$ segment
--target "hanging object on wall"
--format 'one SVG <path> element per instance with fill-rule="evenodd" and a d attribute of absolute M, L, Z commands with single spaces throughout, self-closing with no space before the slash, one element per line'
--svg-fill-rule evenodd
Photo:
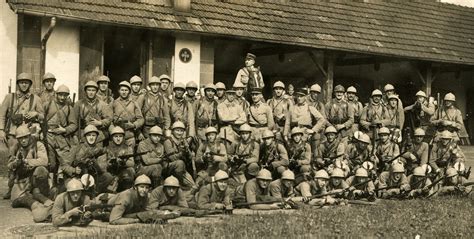
<path fill-rule="evenodd" d="M 179 58 L 183 63 L 187 63 L 191 61 L 192 57 L 192 55 L 191 51 L 187 48 L 184 48 L 179 51 Z"/>

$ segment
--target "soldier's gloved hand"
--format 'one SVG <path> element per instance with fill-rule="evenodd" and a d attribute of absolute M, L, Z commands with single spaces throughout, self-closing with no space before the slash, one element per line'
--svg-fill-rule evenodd
<path fill-rule="evenodd" d="M 38 113 L 34 111 L 32 111 L 28 112 L 26 115 L 25 113 L 25 118 L 29 120 L 34 118 L 38 116 Z"/>
<path fill-rule="evenodd" d="M 67 212 L 70 216 L 79 216 L 82 212 L 80 208 L 81 207 L 76 207 L 72 209 Z"/>
<path fill-rule="evenodd" d="M 92 212 L 88 211 L 86 211 L 83 216 L 84 218 L 88 219 L 92 218 Z"/>
<path fill-rule="evenodd" d="M 0 130 L 0 140 L 1 142 L 5 142 L 6 140 L 6 133 L 2 130 Z"/>
<path fill-rule="evenodd" d="M 145 140 L 145 135 L 144 137 L 143 133 L 140 133 L 138 136 L 138 140 L 141 141 Z"/>
<path fill-rule="evenodd" d="M 214 209 L 218 210 L 222 210 L 225 209 L 225 205 L 221 203 L 217 203 L 214 205 Z"/>
<path fill-rule="evenodd" d="M 127 122 L 124 124 L 125 130 L 135 129 L 135 125 L 134 124 L 130 122 Z"/>
<path fill-rule="evenodd" d="M 361 190 L 354 190 L 353 193 L 355 196 L 362 196 L 364 192 Z"/>
<path fill-rule="evenodd" d="M 102 122 L 96 119 L 94 119 L 90 122 L 89 123 L 90 125 L 94 125 L 94 126 L 98 127 L 102 126 Z"/>
<path fill-rule="evenodd" d="M 48 131 L 55 134 L 62 134 L 66 133 L 66 129 L 61 126 L 57 126 L 59 127 L 54 129 L 48 130 Z"/>
<path fill-rule="evenodd" d="M 457 190 L 461 192 L 465 192 L 466 190 L 466 186 L 462 185 L 458 185 L 457 188 Z"/>

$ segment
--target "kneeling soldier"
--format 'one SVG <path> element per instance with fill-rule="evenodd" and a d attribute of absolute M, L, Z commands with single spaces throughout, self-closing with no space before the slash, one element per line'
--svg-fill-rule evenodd
<path fill-rule="evenodd" d="M 197 205 L 198 209 L 206 209 L 215 210 L 232 209 L 232 203 L 231 199 L 232 193 L 228 185 L 228 180 L 229 176 L 225 171 L 219 170 L 215 174 L 213 183 L 208 184 L 200 188 L 200 190 L 196 196 L 197 200 Z"/>
<path fill-rule="evenodd" d="M 284 145 L 279 143 L 275 141 L 275 137 L 273 132 L 269 130 L 265 130 L 262 135 L 262 142 L 260 146 L 260 159 L 258 163 L 261 167 L 261 168 L 265 168 L 271 171 L 274 178 L 276 175 L 280 176 L 283 171 L 285 171 L 289 164 L 287 151 L 284 146 Z"/>
<path fill-rule="evenodd" d="M 379 177 L 379 181 L 377 186 L 377 190 L 381 192 L 381 198 L 391 198 L 400 195 L 400 193 L 404 191 L 408 191 L 410 187 L 406 176 L 405 174 L 405 170 L 403 165 L 399 163 L 395 163 L 390 166 L 390 171 L 382 172 Z"/>
<path fill-rule="evenodd" d="M 133 157 L 130 155 L 133 155 L 133 148 L 127 145 L 124 138 L 125 132 L 121 127 L 117 126 L 112 129 L 110 134 L 112 138 L 111 143 L 107 147 L 107 166 L 106 171 L 117 177 L 118 177 L 118 192 L 122 191 L 129 188 L 133 186 L 133 179 L 135 178 L 134 161 Z M 102 190 L 98 190 L 99 193 L 106 192 Z"/>
<path fill-rule="evenodd" d="M 310 145 L 303 140 L 303 136 L 304 134 L 303 129 L 299 127 L 296 127 L 291 130 L 291 139 L 289 143 L 288 151 L 289 159 L 289 164 L 288 168 L 296 173 L 300 173 L 300 168 L 306 165 L 310 165 L 311 159 L 311 149 Z"/>
<path fill-rule="evenodd" d="M 317 149 L 317 154 L 312 157 L 316 156 L 315 157 L 315 161 L 313 161 L 313 166 L 315 163 L 315 168 L 320 169 L 324 169 L 330 171 L 334 168 L 335 162 L 343 160 L 344 152 L 345 154 L 345 149 L 344 145 L 337 136 L 337 130 L 332 126 L 330 126 L 325 129 L 326 142 L 325 140 Z"/>
<path fill-rule="evenodd" d="M 72 179 L 68 181 L 66 187 L 67 191 L 58 195 L 54 203 L 52 211 L 52 221 L 54 226 L 87 226 L 92 220 L 92 212 L 85 212 L 81 210 L 81 206 L 90 205 L 91 203 L 90 198 L 83 192 L 84 188 L 82 182 L 77 179 Z"/>
<path fill-rule="evenodd" d="M 138 168 L 137 175 L 143 174 L 147 175 L 152 181 L 152 187 L 156 187 L 160 185 L 162 181 L 162 165 L 164 157 L 164 147 L 161 143 L 161 138 L 163 135 L 162 129 L 158 126 L 153 126 L 149 131 L 149 137 L 143 141 L 140 142 L 138 146 L 138 153 L 147 153 L 141 156 L 141 163 Z"/>

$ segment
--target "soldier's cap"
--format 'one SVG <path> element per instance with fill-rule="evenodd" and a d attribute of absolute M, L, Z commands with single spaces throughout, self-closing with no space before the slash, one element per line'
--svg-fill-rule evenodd
<path fill-rule="evenodd" d="M 256 59 L 256 55 L 255 55 L 251 53 L 247 53 L 246 55 L 246 59 L 251 59 L 255 60 Z"/>
<path fill-rule="evenodd" d="M 262 92 L 262 88 L 252 88 L 251 90 L 251 94 L 261 94 Z"/>
<path fill-rule="evenodd" d="M 227 90 L 226 91 L 227 94 L 233 94 L 237 92 L 233 89 L 229 89 Z"/>
<path fill-rule="evenodd" d="M 166 80 L 170 82 L 171 82 L 171 80 L 169 76 L 165 74 L 163 74 L 159 76 L 159 80 L 161 81 Z"/>
<path fill-rule="evenodd" d="M 295 95 L 306 96 L 307 94 L 307 88 L 299 88 L 299 89 L 295 91 Z"/>
<path fill-rule="evenodd" d="M 17 81 L 22 81 L 26 80 L 32 82 L 33 77 L 32 74 L 23 72 L 24 73 L 20 73 L 17 77 Z"/>
<path fill-rule="evenodd" d="M 56 81 L 56 77 L 51 73 L 47 72 L 48 73 L 45 73 L 43 77 L 43 81 L 50 79 L 52 79 Z"/>
<path fill-rule="evenodd" d="M 107 76 L 103 75 L 99 77 L 97 81 L 98 82 L 110 82 L 110 78 Z"/>

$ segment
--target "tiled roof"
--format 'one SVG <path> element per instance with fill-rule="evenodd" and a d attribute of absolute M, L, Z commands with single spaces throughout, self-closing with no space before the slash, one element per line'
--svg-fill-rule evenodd
<path fill-rule="evenodd" d="M 230 36 L 239 38 L 309 47 L 424 60 L 474 65 L 474 9 L 449 4 L 433 2 L 413 1 L 400 3 L 383 1 L 370 3 L 342 1 L 324 1 L 313 3 L 306 3 L 299 1 L 290 1 L 196 0 L 192 0 L 192 9 L 190 13 L 182 13 L 174 11 L 171 0 L 109 0 L 105 1 L 91 0 L 8 0 L 12 9 L 18 12 L 42 14 L 107 24 L 110 23 L 123 25 Z"/>

